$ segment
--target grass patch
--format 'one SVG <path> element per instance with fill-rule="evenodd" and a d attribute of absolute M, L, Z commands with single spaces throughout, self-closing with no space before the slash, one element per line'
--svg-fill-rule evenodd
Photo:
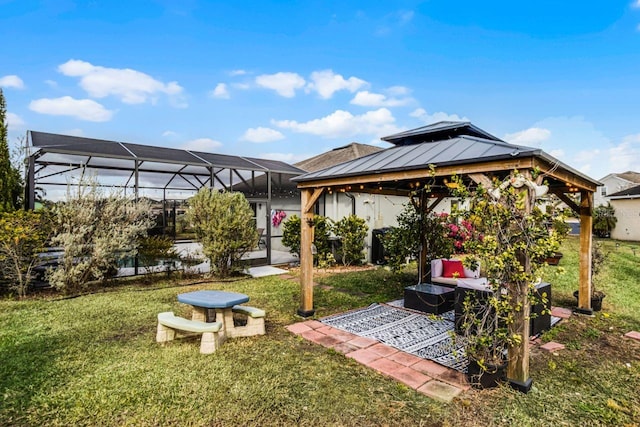
<path fill-rule="evenodd" d="M 534 349 L 531 358 L 532 391 L 526 395 L 504 388 L 485 391 L 470 390 L 451 404 L 438 403 L 331 350 L 310 343 L 289 333 L 284 327 L 301 319 L 294 315 L 300 302 L 298 281 L 272 277 L 221 282 L 188 282 L 158 281 L 148 284 L 134 282 L 76 298 L 37 297 L 22 301 L 0 299 L 0 425 L 300 425 L 413 425 L 436 426 L 463 425 L 634 425 L 640 417 L 640 343 L 623 338 L 625 331 L 640 329 L 639 245 L 606 241 L 605 246 L 612 248 L 603 289 L 607 294 L 602 312 L 593 317 L 573 317 L 543 335 L 543 339 L 564 343 L 568 348 L 555 355 Z M 251 295 L 251 305 L 267 310 L 266 336 L 228 340 L 214 355 L 200 356 L 198 340 L 179 340 L 162 347 L 155 343 L 156 313 L 170 310 L 188 317 L 189 307 L 177 302 L 176 294 L 199 289 L 231 290 Z M 403 287 L 416 282 L 415 272 L 394 275 L 382 269 L 316 277 L 315 302 L 318 317 L 403 297 Z M 569 307 L 576 305 L 572 293 L 577 287 L 577 239 L 568 239 L 563 248 L 565 275 L 554 277 L 550 266 L 546 278 L 553 286 L 553 304 Z"/>

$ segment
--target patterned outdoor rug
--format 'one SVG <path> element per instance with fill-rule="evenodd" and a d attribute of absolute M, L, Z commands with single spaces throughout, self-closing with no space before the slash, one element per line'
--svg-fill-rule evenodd
<path fill-rule="evenodd" d="M 440 364 L 462 372 L 466 372 L 467 362 L 462 343 L 456 343 L 452 339 L 454 312 L 450 311 L 440 316 L 431 315 L 386 304 L 373 304 L 369 307 L 323 318 L 321 322 L 336 328 L 361 336 L 375 339 L 385 344 L 419 357 L 435 361 Z"/>

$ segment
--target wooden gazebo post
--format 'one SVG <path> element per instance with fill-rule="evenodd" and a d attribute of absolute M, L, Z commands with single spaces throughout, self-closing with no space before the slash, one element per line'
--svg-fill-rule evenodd
<path fill-rule="evenodd" d="M 296 313 L 303 317 L 309 317 L 314 315 L 315 311 L 313 307 L 313 261 L 312 246 L 314 238 L 314 229 L 313 220 L 314 214 L 313 209 L 316 202 L 323 191 L 323 187 L 315 189 L 301 189 L 301 228 L 300 251 L 300 261 L 301 273 L 300 277 L 301 289 L 301 299 L 300 306 Z"/>
<path fill-rule="evenodd" d="M 582 190 L 579 213 L 580 215 L 580 246 L 579 269 L 579 286 L 578 307 L 575 312 L 590 315 L 593 313 L 591 306 L 592 279 L 591 274 L 592 228 L 593 220 L 592 214 L 593 204 L 593 192 Z"/>

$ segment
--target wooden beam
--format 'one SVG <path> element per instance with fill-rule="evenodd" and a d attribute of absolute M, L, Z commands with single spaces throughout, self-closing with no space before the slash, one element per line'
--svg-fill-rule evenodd
<path fill-rule="evenodd" d="M 567 204 L 572 211 L 578 215 L 580 215 L 580 209 L 578 205 L 570 198 L 564 193 L 560 191 L 552 191 L 552 194 L 554 194 L 558 197 L 566 204 Z"/>
<path fill-rule="evenodd" d="M 301 192 L 301 228 L 300 251 L 300 266 L 301 270 L 300 281 L 300 287 L 301 295 L 300 306 L 297 312 L 301 317 L 309 317 L 313 315 L 315 311 L 313 308 L 313 258 L 312 249 L 314 228 L 313 223 L 313 213 L 312 208 L 317 198 L 322 193 L 322 189 L 310 190 L 312 189 L 303 189 Z"/>
<path fill-rule="evenodd" d="M 558 167 L 557 163 L 552 164 L 545 160 L 540 158 L 535 158 L 533 167 L 538 167 L 543 173 L 559 181 L 578 187 L 582 190 L 587 190 L 592 192 L 596 191 L 597 187 L 595 184 L 588 180 L 567 170 L 563 167 Z"/>
<path fill-rule="evenodd" d="M 468 174 L 469 178 L 475 182 L 476 184 L 480 184 L 487 190 L 492 189 L 493 187 L 493 183 L 490 178 L 488 178 L 485 174 L 477 173 L 471 173 L 473 174 Z"/>
<path fill-rule="evenodd" d="M 439 196 L 430 204 L 428 204 L 430 202 L 425 202 L 429 205 L 427 206 L 426 210 L 426 213 L 429 213 L 433 211 L 438 204 L 441 204 L 439 203 L 447 197 L 445 196 Z"/>
<path fill-rule="evenodd" d="M 310 212 L 318 199 L 324 190 L 324 188 L 316 188 L 310 196 L 306 203 L 302 205 L 302 212 L 306 213 Z"/>
<path fill-rule="evenodd" d="M 592 215 L 593 203 L 593 193 L 588 191 L 581 191 L 580 212 L 580 247 L 579 270 L 579 286 L 578 307 L 577 311 L 584 314 L 592 314 L 591 302 L 592 282 L 591 271 L 592 229 L 593 219 Z"/>
<path fill-rule="evenodd" d="M 446 165 L 436 167 L 435 172 L 428 168 L 409 170 L 403 170 L 379 173 L 372 173 L 360 176 L 354 176 L 320 179 L 312 181 L 298 183 L 298 188 L 333 187 L 383 182 L 410 180 L 430 179 L 436 176 L 467 175 L 474 173 L 483 173 L 501 171 L 511 171 L 514 169 L 522 170 L 531 168 L 533 163 L 533 158 L 515 158 L 510 159 L 486 162 L 482 163 L 461 165 Z"/>

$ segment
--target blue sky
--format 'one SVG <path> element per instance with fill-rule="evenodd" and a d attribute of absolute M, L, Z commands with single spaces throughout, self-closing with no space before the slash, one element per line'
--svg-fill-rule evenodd
<path fill-rule="evenodd" d="M 284 160 L 291 163 L 354 141 L 385 146 L 380 137 L 440 120 L 467 120 L 507 141 L 540 148 L 596 179 L 612 172 L 640 169 L 640 0 L 614 1 L 443 1 L 248 1 L 150 0 L 142 1 L 0 0 L 0 83 L 7 101 L 10 142 L 16 145 L 27 129 L 97 138 Z"/>

